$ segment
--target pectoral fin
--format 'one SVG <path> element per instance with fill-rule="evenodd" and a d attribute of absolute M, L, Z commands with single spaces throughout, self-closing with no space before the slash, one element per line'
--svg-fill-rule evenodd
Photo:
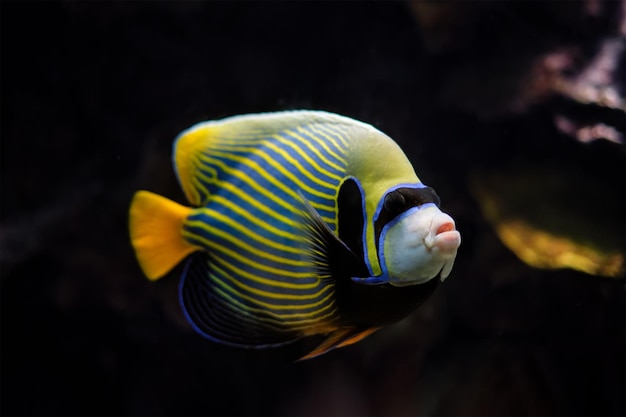
<path fill-rule="evenodd" d="M 369 274 L 366 266 L 363 261 L 357 257 L 343 241 L 335 234 L 303 195 L 299 193 L 301 198 L 302 206 L 302 220 L 308 254 L 318 272 L 318 276 L 323 279 L 329 279 L 348 278 L 352 276 L 366 276 Z"/>

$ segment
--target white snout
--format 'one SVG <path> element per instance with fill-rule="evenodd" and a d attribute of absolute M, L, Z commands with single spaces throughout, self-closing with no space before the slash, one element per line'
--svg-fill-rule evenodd
<path fill-rule="evenodd" d="M 451 271 L 461 241 L 460 234 L 456 229 L 454 221 L 450 216 L 441 212 L 433 217 L 428 235 L 424 239 L 424 243 L 427 248 L 431 250 L 434 258 L 444 259 L 444 264 L 441 273 L 441 281 L 445 280 Z"/>
<path fill-rule="evenodd" d="M 442 281 L 448 276 L 452 268 L 461 239 L 460 233 L 456 230 L 454 220 L 448 215 L 442 212 L 434 204 L 426 207 L 415 207 L 402 214 L 398 219 L 386 226 L 381 234 L 381 241 L 379 247 L 382 251 L 382 262 L 392 285 L 399 286 L 414 285 L 424 283 L 435 277 L 440 273 Z"/>

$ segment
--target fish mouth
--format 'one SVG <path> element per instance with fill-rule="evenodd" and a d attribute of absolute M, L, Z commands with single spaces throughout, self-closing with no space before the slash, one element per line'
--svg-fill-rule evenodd
<path fill-rule="evenodd" d="M 460 234 L 456 229 L 454 220 L 447 214 L 441 212 L 433 216 L 429 229 L 429 232 L 423 240 L 426 248 L 430 251 L 436 248 L 441 255 L 446 256 L 454 255 L 460 244 Z"/>
<path fill-rule="evenodd" d="M 430 234 L 423 239 L 425 247 L 430 251 L 437 247 L 442 254 L 451 253 L 449 254 L 455 253 L 458 248 L 460 244 L 460 234 L 456 229 L 451 229 L 439 233 L 434 236 Z"/>

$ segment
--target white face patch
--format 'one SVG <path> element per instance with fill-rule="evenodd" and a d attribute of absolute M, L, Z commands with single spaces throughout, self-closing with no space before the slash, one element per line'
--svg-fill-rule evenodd
<path fill-rule="evenodd" d="M 454 220 L 448 215 L 442 212 L 433 204 L 426 204 L 422 206 L 412 208 L 401 214 L 384 227 L 380 238 L 381 262 L 391 284 L 395 286 L 402 286 L 422 284 L 437 276 L 441 272 L 442 281 L 448 276 L 452 268 L 457 251 L 461 241 L 460 234 L 455 228 Z"/>

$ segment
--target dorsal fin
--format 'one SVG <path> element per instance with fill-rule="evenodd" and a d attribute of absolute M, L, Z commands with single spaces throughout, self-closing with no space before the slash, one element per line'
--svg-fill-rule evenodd
<path fill-rule="evenodd" d="M 320 111 L 285 111 L 283 112 L 252 114 L 228 117 L 223 119 L 201 122 L 181 132 L 175 140 L 173 150 L 173 162 L 178 179 L 189 202 L 195 206 L 200 206 L 205 204 L 209 197 L 212 187 L 216 186 L 216 180 L 217 174 L 215 168 L 202 163 L 200 158 L 202 154 L 210 155 L 212 150 L 219 147 L 221 153 L 232 151 L 223 149 L 220 144 L 228 144 L 226 148 L 231 149 L 233 144 L 244 143 L 248 146 L 252 143 L 258 143 L 282 131 L 307 124 L 320 124 L 341 125 L 345 127 L 373 130 L 371 126 L 346 117 Z M 247 152 L 238 152 L 239 157 Z"/>
<path fill-rule="evenodd" d="M 201 164 L 198 157 L 200 153 L 210 148 L 215 132 L 215 125 L 208 123 L 200 123 L 182 132 L 176 139 L 173 146 L 173 162 L 176 174 L 187 199 L 191 204 L 197 207 L 203 205 L 207 201 L 209 194 L 207 180 L 210 180 L 211 172 L 201 172 Z"/>

